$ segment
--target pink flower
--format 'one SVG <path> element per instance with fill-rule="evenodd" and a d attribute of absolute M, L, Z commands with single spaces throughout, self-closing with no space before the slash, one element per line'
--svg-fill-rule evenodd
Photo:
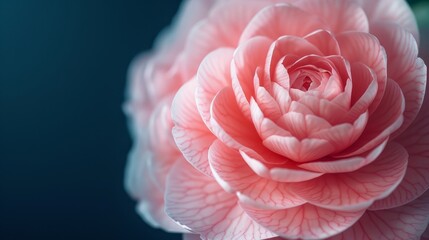
<path fill-rule="evenodd" d="M 131 195 L 139 201 L 139 211 L 147 222 L 168 231 L 199 234 L 185 234 L 185 238 L 220 239 L 328 239 L 418 239 L 426 229 L 429 219 L 429 120 L 428 102 L 421 110 L 427 79 L 425 63 L 418 57 L 418 32 L 413 15 L 405 1 L 399 0 L 258 0 L 210 1 L 195 0 L 187 2 L 178 24 L 152 53 L 141 58 L 131 69 L 130 99 L 127 106 L 135 139 L 127 170 L 126 186 Z"/>

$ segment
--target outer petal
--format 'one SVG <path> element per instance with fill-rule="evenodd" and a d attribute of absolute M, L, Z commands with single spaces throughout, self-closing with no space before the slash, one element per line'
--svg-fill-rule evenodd
<path fill-rule="evenodd" d="M 136 145 L 131 152 L 129 158 L 127 165 L 125 177 L 125 187 L 129 194 L 139 201 L 138 205 L 136 209 L 137 211 L 144 220 L 153 227 L 163 229 L 170 232 L 188 232 L 175 223 L 164 211 L 164 189 L 157 186 L 157 181 L 151 177 L 151 154 L 148 152 L 143 153 L 140 146 Z M 160 180 L 164 181 L 162 178 L 167 175 L 165 174 L 160 176 Z M 164 170 L 168 172 L 170 168 Z"/>
<path fill-rule="evenodd" d="M 429 112 L 429 99 L 425 99 L 425 102 L 418 117 L 408 129 L 401 135 L 397 139 L 398 142 L 403 145 L 408 152 L 409 156 L 409 161 L 406 174 L 404 179 L 394 192 L 386 198 L 375 202 L 370 208 L 375 210 L 380 209 L 386 209 L 403 205 L 408 203 L 421 196 L 426 191 L 429 189 Z"/>
<path fill-rule="evenodd" d="M 418 46 L 413 36 L 408 32 L 396 25 L 390 24 L 378 24 L 373 27 L 373 32 L 375 32 L 384 48 L 386 49 L 388 60 L 388 73 L 389 77 L 398 83 L 402 90 L 404 95 L 406 104 L 404 114 L 404 122 L 394 135 L 397 136 L 410 125 L 417 115 L 420 109 L 424 97 L 427 77 L 427 71 L 426 66 L 422 60 L 418 58 Z"/>
<path fill-rule="evenodd" d="M 173 167 L 167 181 L 167 189 L 165 197 L 166 201 L 166 213 L 184 227 L 196 233 L 201 234 L 202 239 L 259 239 L 273 237 L 276 236 L 260 226 L 248 217 L 237 203 L 234 195 L 227 193 L 212 179 L 202 174 L 197 171 L 185 161 L 178 161 Z"/>
<path fill-rule="evenodd" d="M 369 208 L 372 210 L 388 209 L 396 207 L 401 206 L 410 202 L 421 196 L 423 193 L 429 189 L 429 160 L 427 156 L 426 157 L 418 156 L 418 153 L 415 153 L 417 155 L 411 155 L 413 153 L 409 153 L 410 157 L 407 168 L 406 174 L 404 178 L 398 187 L 387 197 L 377 201 Z"/>
<path fill-rule="evenodd" d="M 195 95 L 196 79 L 190 81 L 184 85 L 182 87 L 176 95 L 173 101 L 172 108 L 172 119 L 175 124 L 173 131 L 174 139 L 178 147 L 186 159 L 195 167 L 206 175 L 211 176 L 211 172 L 209 167 L 207 155 L 209 147 L 216 137 L 209 131 L 198 113 L 194 95 Z"/>
<path fill-rule="evenodd" d="M 147 126 L 147 133 L 146 137 L 149 144 L 148 148 L 156 155 L 160 158 L 156 163 L 155 168 L 163 168 L 163 165 L 171 165 L 180 154 L 177 150 L 178 150 L 174 141 L 171 131 L 173 127 L 173 123 L 171 117 L 171 103 L 172 99 L 170 98 L 159 103 L 153 111 L 149 119 Z"/>
<path fill-rule="evenodd" d="M 321 239 L 329 237 L 339 233 L 350 227 L 361 217 L 364 212 L 364 210 L 353 212 L 334 211 L 316 207 L 309 204 L 283 210 L 264 210 L 253 208 L 249 206 L 241 204 L 241 205 L 250 216 L 258 223 L 282 237 L 294 239 L 298 238 L 309 239 Z"/>
<path fill-rule="evenodd" d="M 401 26 L 411 33 L 412 33 L 414 37 L 418 42 L 419 35 L 416 21 L 413 13 L 406 1 L 402 0 L 382 0 L 378 1 L 368 0 L 358 0 L 365 11 L 370 23 L 370 29 L 372 32 L 372 26 L 380 22 L 388 22 L 397 24 Z"/>
<path fill-rule="evenodd" d="M 408 160 L 408 155 L 405 149 L 397 144 L 390 143 L 378 159 L 371 164 L 354 172 L 339 174 L 326 174 L 316 179 L 299 183 L 293 184 L 293 191 L 299 196 L 306 200 L 310 203 L 321 207 L 336 210 L 353 211 L 359 209 L 365 209 L 371 205 L 374 201 L 388 196 L 399 184 L 404 177 Z"/>
<path fill-rule="evenodd" d="M 408 204 L 401 207 L 386 210 L 374 211 L 367 211 L 358 222 L 344 232 L 330 239 L 331 240 L 342 240 L 357 239 L 368 240 L 377 239 L 381 240 L 402 239 L 418 240 L 426 228 L 429 222 L 429 192 L 426 192 L 422 197 Z"/>
<path fill-rule="evenodd" d="M 253 16 L 262 8 L 267 4 L 267 1 L 252 1 L 245 4 L 239 1 L 234 1 L 226 2 L 218 4 L 211 12 L 207 19 L 200 22 L 191 30 L 184 50 L 185 54 L 183 64 L 185 79 L 191 78 L 196 71 L 203 58 L 210 52 L 220 47 L 236 47 L 241 33 Z"/>
<path fill-rule="evenodd" d="M 321 24 L 319 19 L 293 6 L 285 4 L 275 4 L 267 7 L 257 13 L 244 30 L 239 41 L 242 42 L 256 36 L 265 36 L 274 40 L 281 36 L 289 35 L 302 37 L 311 32 L 318 29 L 328 29 Z"/>
<path fill-rule="evenodd" d="M 215 141 L 210 148 L 209 153 L 210 164 L 215 177 L 219 184 L 226 190 L 230 192 L 237 193 L 240 200 L 262 208 L 288 208 L 297 206 L 306 203 L 301 199 L 296 197 L 289 189 L 289 184 L 283 183 L 260 177 L 253 172 L 246 163 L 238 152 L 227 147 L 219 141 Z"/>
<path fill-rule="evenodd" d="M 369 28 L 368 24 L 368 20 L 365 13 L 362 8 L 355 3 L 351 1 L 335 0 L 306 0 L 302 1 L 297 1 L 295 4 L 302 9 L 311 14 L 319 17 L 321 21 L 330 27 L 330 31 L 337 33 L 348 31 L 368 32 Z"/>
<path fill-rule="evenodd" d="M 150 55 L 144 54 L 136 57 L 132 62 L 128 70 L 128 79 L 126 93 L 126 98 L 127 100 L 123 107 L 124 112 L 130 119 L 129 123 L 129 127 L 130 133 L 134 139 L 145 136 L 147 131 L 146 129 L 139 127 L 140 126 L 147 124 L 148 119 L 153 108 L 152 104 L 150 102 L 148 90 L 145 86 L 144 77 L 144 71 L 149 61 Z"/>

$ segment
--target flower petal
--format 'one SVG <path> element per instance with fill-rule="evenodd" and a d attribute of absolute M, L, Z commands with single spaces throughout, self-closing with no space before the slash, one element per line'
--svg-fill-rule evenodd
<path fill-rule="evenodd" d="M 419 33 L 416 21 L 413 12 L 407 2 L 402 0 L 381 0 L 377 1 L 369 0 L 359 0 L 360 4 L 363 8 L 369 20 L 371 27 L 376 24 L 380 22 L 388 22 L 400 25 L 402 27 L 412 34 L 417 41 L 419 40 Z"/>
<path fill-rule="evenodd" d="M 389 80 L 386 86 L 386 91 L 380 104 L 376 111 L 370 116 L 366 127 L 361 136 L 351 147 L 338 154 L 338 157 L 342 157 L 353 156 L 368 151 L 382 142 L 392 133 L 400 127 L 403 121 L 404 102 L 404 98 L 398 85 L 393 80 Z"/>
<path fill-rule="evenodd" d="M 358 222 L 353 225 L 353 226 L 342 233 L 328 240 L 370 239 L 378 239 L 382 240 L 395 239 L 420 239 L 420 237 L 428 225 L 429 221 L 429 192 L 426 192 L 423 196 L 412 202 L 406 205 L 399 207 L 386 210 L 374 211 L 367 211 Z"/>
<path fill-rule="evenodd" d="M 291 136 L 291 133 L 283 129 L 270 119 L 265 117 L 264 114 L 254 99 L 252 98 L 250 101 L 250 107 L 252 120 L 255 127 L 258 133 L 262 140 L 264 140 L 268 137 L 272 135 L 287 136 Z"/>
<path fill-rule="evenodd" d="M 242 157 L 251 169 L 259 176 L 279 182 L 298 182 L 305 181 L 316 178 L 324 174 L 320 173 L 306 170 L 295 166 L 295 164 L 291 162 L 286 159 L 283 163 L 276 166 L 274 165 L 269 168 L 262 162 L 266 161 L 257 153 L 253 151 L 249 150 L 239 150 Z"/>
<path fill-rule="evenodd" d="M 265 1 L 254 1 L 243 4 L 238 1 L 226 1 L 216 5 L 205 20 L 198 22 L 189 34 L 185 47 L 184 54 L 184 60 L 182 61 L 184 79 L 190 79 L 195 74 L 200 63 L 207 54 L 216 49 L 222 47 L 236 47 L 242 31 L 253 16 L 262 8 L 267 4 Z"/>
<path fill-rule="evenodd" d="M 226 145 L 234 149 L 253 152 L 262 152 L 264 157 L 260 159 L 266 163 L 278 165 L 285 162 L 284 158 L 266 149 L 262 144 L 262 142 L 252 122 L 245 118 L 241 112 L 235 101 L 235 98 L 231 88 L 225 88 L 217 94 L 213 102 L 211 110 L 211 124 L 213 127 L 213 132 L 217 137 L 221 141 Z"/>
<path fill-rule="evenodd" d="M 384 142 L 370 151 L 360 155 L 346 158 L 338 159 L 330 159 L 328 156 L 325 161 L 317 161 L 300 164 L 299 167 L 309 170 L 317 172 L 328 173 L 342 173 L 356 171 L 356 170 L 373 162 L 382 152 L 386 146 L 387 140 L 384 141 Z"/>
<path fill-rule="evenodd" d="M 265 88 L 261 87 L 260 87 L 256 90 L 256 94 L 255 99 L 259 107 L 264 114 L 264 116 L 274 120 L 279 118 L 282 114 L 281 110 L 275 99 L 271 96 Z"/>
<path fill-rule="evenodd" d="M 388 59 L 388 73 L 389 77 L 398 83 L 402 90 L 405 98 L 404 122 L 399 130 L 397 130 L 394 135 L 397 136 L 410 125 L 417 115 L 420 109 L 424 97 L 427 78 L 427 70 L 424 62 L 418 58 L 418 46 L 413 36 L 408 32 L 396 25 L 390 24 L 376 24 L 373 28 L 383 46 L 386 50 Z"/>
<path fill-rule="evenodd" d="M 319 49 L 325 56 L 334 55 L 340 55 L 340 49 L 337 41 L 333 35 L 333 34 L 328 31 L 324 30 L 318 30 L 316 31 L 311 33 L 304 37 L 307 41 L 311 43 Z"/>
<path fill-rule="evenodd" d="M 346 122 L 352 121 L 358 117 L 361 114 L 368 111 L 368 109 L 374 101 L 377 94 L 378 88 L 377 77 L 374 72 L 367 66 L 361 63 L 352 63 L 352 79 L 355 81 L 352 81 L 352 85 L 351 107 L 345 118 Z"/>
<path fill-rule="evenodd" d="M 360 62 L 366 65 L 374 71 L 377 77 L 378 87 L 378 91 L 374 101 L 370 107 L 370 114 L 376 109 L 382 98 L 384 94 L 385 89 L 387 80 L 387 63 L 386 54 L 384 50 L 381 46 L 377 38 L 372 35 L 367 33 L 357 32 L 347 32 L 336 36 L 341 49 L 342 55 L 351 63 Z"/>
<path fill-rule="evenodd" d="M 228 48 L 219 48 L 206 56 L 200 65 L 197 75 L 197 84 L 195 96 L 198 110 L 206 125 L 211 129 L 210 122 L 210 109 L 211 103 L 217 93 L 225 87 L 231 85 L 230 67 L 233 54 L 235 50 Z"/>
<path fill-rule="evenodd" d="M 316 179 L 304 182 L 294 184 L 293 189 L 296 194 L 312 204 L 321 207 L 333 210 L 352 211 L 368 208 L 374 201 L 388 196 L 399 184 L 404 177 L 408 160 L 408 155 L 405 149 L 398 144 L 389 143 L 386 148 L 379 158 L 372 163 L 354 172 L 339 174 L 326 174 Z"/>
<path fill-rule="evenodd" d="M 299 99 L 298 102 L 293 101 L 289 110 L 290 111 L 295 111 L 300 112 L 304 114 L 312 114 L 324 119 L 328 121 L 331 125 L 335 125 L 343 123 L 344 119 L 347 114 L 348 109 L 342 106 L 331 101 L 306 94 Z M 303 106 L 310 110 L 309 111 L 302 107 Z M 352 119 L 354 120 L 349 122 L 352 122 L 356 119 Z"/>
<path fill-rule="evenodd" d="M 232 84 L 234 92 L 236 96 L 237 102 L 240 107 L 246 116 L 250 118 L 249 107 L 249 101 L 251 96 L 254 95 L 255 91 L 253 84 L 253 80 L 255 76 L 258 66 L 263 68 L 268 49 L 271 43 L 270 39 L 263 37 L 255 37 L 243 43 L 236 49 L 231 66 Z"/>
<path fill-rule="evenodd" d="M 207 128 L 197 110 L 195 99 L 196 79 L 192 80 L 183 85 L 174 98 L 172 106 L 172 119 L 175 124 L 172 132 L 177 146 L 187 160 L 195 167 L 203 173 L 209 176 L 212 176 L 208 162 L 208 150 L 215 137 Z"/>
<path fill-rule="evenodd" d="M 244 161 L 241 155 L 237 151 L 227 147 L 219 141 L 215 141 L 210 147 L 209 154 L 210 164 L 215 177 L 219 184 L 227 191 L 238 194 L 239 198 L 243 201 L 250 203 L 250 202 L 258 207 L 276 209 L 294 207 L 306 203 L 298 198 L 296 198 L 292 192 L 288 190 L 288 183 L 283 183 L 260 177 L 254 173 Z"/>
<path fill-rule="evenodd" d="M 307 239 L 321 239 L 329 237 L 339 233 L 350 227 L 361 217 L 364 212 L 364 210 L 354 212 L 334 211 L 317 207 L 309 204 L 282 210 L 268 210 L 258 209 L 241 203 L 241 205 L 251 218 L 267 229 L 281 236 L 282 237 L 294 239 L 298 238 Z"/>
<path fill-rule="evenodd" d="M 335 149 L 329 141 L 323 139 L 309 138 L 305 138 L 300 140 L 295 137 L 273 135 L 266 138 L 263 142 L 264 146 L 276 153 L 286 157 L 294 161 L 302 163 L 303 162 L 307 162 L 321 158 L 333 152 Z"/>
<path fill-rule="evenodd" d="M 252 123 L 247 119 L 243 115 L 235 101 L 235 97 L 231 88 L 227 87 L 218 93 L 212 103 L 211 110 L 211 124 L 213 128 L 213 132 L 218 138 L 220 140 L 228 146 L 238 149 L 243 146 L 251 147 L 253 145 L 258 142 L 259 137 Z"/>
<path fill-rule="evenodd" d="M 327 29 L 320 22 L 318 18 L 311 15 L 293 6 L 285 4 L 276 4 L 267 7 L 258 12 L 249 23 L 243 32 L 240 39 L 240 43 L 246 41 L 246 40 L 256 36 L 265 36 L 274 40 L 282 36 L 288 35 L 301 37 L 318 29 Z"/>
<path fill-rule="evenodd" d="M 295 137 L 299 139 L 303 139 L 312 135 L 313 133 L 332 128 L 331 124 L 324 119 L 311 114 L 304 115 L 302 113 L 290 111 L 292 112 L 285 113 L 282 117 L 277 120 L 277 124 L 284 129 L 289 132 Z"/>
<path fill-rule="evenodd" d="M 373 210 L 377 210 L 388 209 L 401 206 L 410 202 L 421 196 L 423 193 L 429 189 L 429 161 L 428 157 L 413 156 L 410 152 L 410 157 L 408 163 L 407 170 L 403 180 L 397 188 L 387 197 L 383 199 L 377 201 L 368 209 Z"/>
<path fill-rule="evenodd" d="M 310 134 L 309 137 L 314 138 L 324 139 L 329 141 L 334 147 L 336 152 L 341 151 L 353 144 L 361 135 L 366 125 L 368 118 L 367 112 L 364 112 L 353 124 L 347 123 L 340 124 L 332 127 L 323 129 Z"/>
<path fill-rule="evenodd" d="M 380 209 L 386 209 L 403 205 L 419 197 L 429 189 L 429 152 L 426 150 L 429 149 L 429 99 L 426 99 L 419 115 L 410 127 L 401 135 L 396 140 L 402 145 L 403 145 L 408 152 L 409 156 L 409 161 L 406 174 L 402 182 L 393 193 L 386 198 L 375 202 L 370 208 L 375 210 Z"/>
<path fill-rule="evenodd" d="M 304 57 L 310 55 L 322 55 L 322 53 L 317 47 L 306 40 L 302 38 L 294 36 L 281 36 L 271 45 L 267 55 L 266 60 L 265 71 L 267 75 L 266 78 L 273 80 L 275 79 L 277 65 L 285 56 L 290 55 L 298 57 Z M 288 83 L 277 82 L 284 86 L 288 86 Z"/>
<path fill-rule="evenodd" d="M 320 20 L 330 27 L 329 30 L 335 33 L 339 33 L 349 31 L 364 32 L 368 32 L 369 28 L 368 24 L 368 20 L 365 13 L 361 7 L 355 3 L 351 1 L 335 0 L 303 0 L 295 2 L 296 5 L 310 14 L 318 16 Z"/>
<path fill-rule="evenodd" d="M 183 227 L 195 233 L 201 234 L 202 239 L 258 239 L 274 237 L 274 234 L 260 226 L 248 217 L 241 207 L 237 203 L 236 197 L 232 194 L 227 193 L 212 179 L 200 173 L 185 161 L 178 161 L 173 167 L 167 181 L 167 188 L 165 197 L 166 201 L 166 213 Z"/>
<path fill-rule="evenodd" d="M 139 202 L 136 209 L 139 214 L 147 223 L 153 227 L 163 229 L 170 232 L 189 232 L 182 228 L 173 221 L 164 211 L 164 185 L 161 189 L 157 183 L 161 179 L 164 183 L 164 178 L 170 169 L 170 167 L 164 169 L 166 172 L 157 179 L 151 178 L 153 172 L 151 166 L 152 161 L 150 152 L 146 151 L 137 144 L 130 153 L 126 169 L 125 187 L 128 193 Z"/>

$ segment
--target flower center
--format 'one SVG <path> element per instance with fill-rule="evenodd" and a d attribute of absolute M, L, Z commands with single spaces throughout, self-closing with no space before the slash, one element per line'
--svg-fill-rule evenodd
<path fill-rule="evenodd" d="M 322 78 L 321 73 L 316 72 L 314 71 L 303 70 L 295 72 L 290 76 L 293 78 L 291 87 L 295 89 L 297 89 L 301 91 L 306 92 L 310 90 L 315 89 L 321 84 L 321 79 L 319 78 Z"/>
<path fill-rule="evenodd" d="M 306 91 L 310 88 L 312 81 L 307 75 L 302 82 L 302 85 L 301 90 Z"/>

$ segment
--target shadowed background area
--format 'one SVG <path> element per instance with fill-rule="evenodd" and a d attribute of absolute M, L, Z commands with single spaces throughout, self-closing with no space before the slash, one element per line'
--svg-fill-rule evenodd
<path fill-rule="evenodd" d="M 124 98 L 127 68 L 133 57 L 150 48 L 155 37 L 162 28 L 169 24 L 179 5 L 179 0 L 158 1 L 148 0 L 108 1 L 85 0 L 63 1 L 0 0 L 0 226 L 0 239 L 181 239 L 180 235 L 172 235 L 153 229 L 142 221 L 134 211 L 135 202 L 128 197 L 123 188 L 123 175 L 127 154 L 132 144 L 126 126 L 126 121 L 121 108 Z M 426 29 L 426 38 L 421 42 L 428 41 L 429 35 Z M 426 1 L 413 1 L 422 4 Z"/>

